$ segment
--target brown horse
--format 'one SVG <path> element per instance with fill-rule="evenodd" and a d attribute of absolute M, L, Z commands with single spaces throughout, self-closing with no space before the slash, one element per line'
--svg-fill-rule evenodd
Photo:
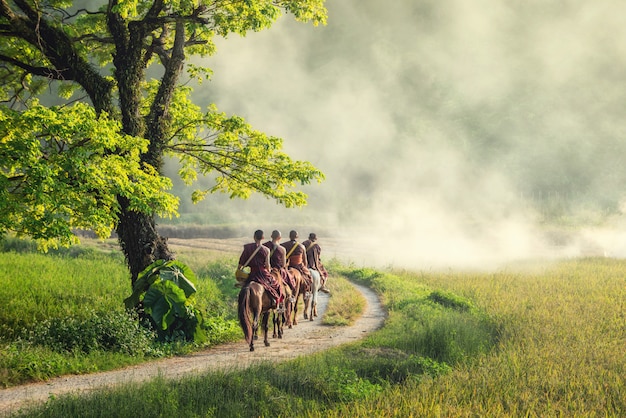
<path fill-rule="evenodd" d="M 239 321 L 243 331 L 246 341 L 249 345 L 250 351 L 254 351 L 254 341 L 259 325 L 259 319 L 262 314 L 262 328 L 264 336 L 264 342 L 265 346 L 269 346 L 268 335 L 268 323 L 269 313 L 272 308 L 270 295 L 260 283 L 252 281 L 248 281 L 244 286 L 239 293 L 238 302 L 238 311 Z"/>
<path fill-rule="evenodd" d="M 273 310 L 273 338 L 282 338 L 283 336 L 284 323 L 286 322 L 286 311 L 285 306 L 288 300 L 285 300 L 277 309 Z M 289 288 L 283 282 L 282 275 L 279 269 L 273 267 L 270 273 L 278 283 L 279 283 L 286 298 L 288 298 L 288 294 Z"/>
<path fill-rule="evenodd" d="M 296 287 L 295 285 L 296 290 L 294 295 L 292 299 L 287 303 L 287 324 L 288 328 L 292 328 L 292 325 L 297 325 L 298 323 L 297 317 L 299 297 L 302 295 L 303 303 L 306 307 L 306 293 L 310 290 L 305 279 L 301 272 L 295 268 L 291 267 L 290 266 L 289 271 L 294 276 Z"/>

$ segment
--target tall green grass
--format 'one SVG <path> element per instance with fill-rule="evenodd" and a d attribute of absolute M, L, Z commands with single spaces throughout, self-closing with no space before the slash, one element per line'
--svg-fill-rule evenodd
<path fill-rule="evenodd" d="M 30 328 L 44 319 L 65 317 L 69 315 L 83 315 L 94 308 L 106 310 L 120 310 L 120 298 L 129 293 L 130 284 L 122 263 L 104 256 L 95 256 L 87 258 L 75 258 L 59 256 L 48 257 L 35 253 L 4 253 L 0 265 L 0 297 L 5 303 L 4 309 L 0 312 L 0 336 L 9 337 L 18 328 Z"/>
<path fill-rule="evenodd" d="M 108 416 L 128 416 L 135 406 L 141 405 L 142 411 L 150 411 L 147 416 L 213 416 L 217 417 L 296 416 L 325 416 L 343 410 L 342 417 L 354 405 L 383 397 L 399 386 L 405 386 L 414 381 L 431 380 L 448 373 L 471 358 L 488 353 L 495 339 L 495 326 L 468 300 L 448 292 L 435 291 L 415 281 L 411 282 L 391 273 L 383 274 L 372 270 L 343 268 L 336 266 L 332 277 L 333 295 L 332 299 L 336 298 L 334 289 L 348 287 L 347 282 L 340 275 L 373 287 L 384 295 L 390 314 L 385 327 L 362 341 L 280 364 L 260 364 L 243 371 L 213 373 L 174 381 L 161 380 L 138 386 L 127 386 L 81 398 L 60 398 L 49 402 L 45 408 L 36 412 L 50 416 L 100 416 L 98 411 L 107 411 Z"/>
<path fill-rule="evenodd" d="M 2 242 L 0 257 L 0 300 L 4 301 L 0 314 L 0 387 L 41 380 L 69 373 L 86 373 L 117 368 L 155 358 L 200 349 L 197 345 L 180 342 L 161 344 L 154 341 L 154 335 L 138 325 L 138 320 L 124 310 L 123 300 L 131 294 L 129 274 L 120 251 L 113 247 L 93 246 L 79 246 L 41 255 L 29 241 L 9 239 Z M 203 347 L 241 338 L 239 326 L 227 298 L 223 297 L 215 282 L 204 272 L 198 276 L 196 304 L 206 318 L 203 326 L 210 338 Z"/>
<path fill-rule="evenodd" d="M 383 328 L 358 342 L 280 364 L 261 364 L 242 371 L 211 373 L 172 381 L 159 378 L 144 384 L 132 384 L 79 397 L 65 396 L 51 400 L 45 406 L 19 415 L 56 417 L 135 416 L 139 410 L 146 417 L 176 416 L 203 417 L 439 417 L 465 417 L 469 416 L 516 417 L 572 416 L 577 417 L 626 417 L 626 260 L 580 259 L 555 263 L 514 266 L 490 273 L 452 271 L 444 272 L 381 271 L 335 266 L 330 280 L 340 274 L 351 280 L 371 287 L 380 294 L 389 315 Z M 221 281 L 219 272 L 229 276 L 232 265 L 218 263 L 203 266 L 211 275 L 216 290 L 227 292 L 226 280 Z"/>

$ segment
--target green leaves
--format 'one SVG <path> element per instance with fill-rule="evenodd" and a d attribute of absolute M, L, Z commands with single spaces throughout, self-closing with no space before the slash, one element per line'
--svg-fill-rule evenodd
<path fill-rule="evenodd" d="M 75 241 L 72 228 L 93 229 L 100 237 L 108 237 L 116 224 L 119 211 L 117 196 L 129 197 L 133 209 L 150 213 L 173 214 L 177 206 L 177 199 L 165 192 L 171 185 L 170 180 L 161 176 L 152 168 L 140 163 L 140 153 L 147 149 L 148 140 L 121 134 L 119 122 L 102 115 L 98 117 L 89 105 L 80 102 L 68 107 L 46 107 L 36 104 L 21 112 L 0 106 L 0 233 L 9 229 L 38 239 L 43 250 L 49 246 L 68 245 Z"/>
<path fill-rule="evenodd" d="M 210 189 L 198 190 L 193 193 L 192 198 L 196 202 L 204 198 L 207 194 L 216 192 L 227 193 L 232 198 L 248 198 L 254 191 L 274 199 L 287 207 L 305 206 L 307 195 L 295 189 L 300 185 L 309 184 L 314 181 L 321 182 L 324 178 L 323 173 L 308 162 L 293 160 L 282 151 L 282 139 L 264 134 L 255 130 L 239 116 L 228 116 L 218 111 L 215 106 L 211 106 L 206 113 L 201 113 L 198 107 L 189 102 L 187 95 L 177 93 L 175 102 L 172 106 L 173 130 L 176 133 L 166 148 L 167 153 L 179 159 L 181 166 L 179 175 L 188 185 L 194 182 L 199 175 L 208 176 L 214 180 L 214 184 Z"/>
<path fill-rule="evenodd" d="M 196 278 L 192 270 L 184 264 L 176 261 L 157 260 L 146 268 L 139 276 L 133 287 L 133 293 L 124 302 L 127 309 L 134 309 L 142 301 L 145 312 L 150 316 L 160 336 L 165 339 L 170 338 L 175 339 L 178 334 L 188 340 L 194 340 L 198 342 L 205 336 L 201 328 L 200 313 L 191 305 L 196 289 L 194 282 Z"/>
<path fill-rule="evenodd" d="M 174 322 L 177 317 L 183 317 L 185 311 L 184 307 L 186 299 L 183 291 L 171 281 L 159 281 L 151 286 L 146 293 L 144 297 L 144 305 L 147 311 L 161 330 L 167 330 Z"/>
<path fill-rule="evenodd" d="M 73 243 L 76 239 L 72 232 L 76 228 L 93 230 L 103 238 L 119 226 L 121 209 L 148 215 L 171 216 L 176 213 L 178 199 L 168 193 L 172 182 L 159 174 L 164 151 L 181 161 L 180 177 L 190 185 L 200 176 L 208 176 L 215 181 L 211 187 L 193 192 L 193 200 L 197 201 L 214 192 L 228 193 L 232 198 L 247 198 L 256 191 L 288 207 L 305 205 L 307 196 L 297 187 L 325 179 L 321 172 L 308 162 L 292 160 L 282 152 L 282 140 L 254 130 L 243 118 L 222 114 L 213 106 L 205 112 L 189 100 L 191 89 L 178 83 L 184 60 L 193 57 L 204 57 L 215 53 L 214 36 L 268 29 L 282 13 L 290 13 L 298 20 L 320 25 L 326 22 L 325 0 L 125 0 L 92 2 L 85 8 L 79 8 L 71 0 L 4 2 L 0 10 L 0 24 L 5 28 L 0 35 L 0 100 L 7 104 L 0 109 L 0 235 L 10 230 L 38 239 L 42 248 Z M 187 64 L 187 75 L 197 80 L 209 79 L 211 70 L 195 62 Z M 44 106 L 36 98 L 44 94 L 47 102 L 59 106 Z M 162 78 L 145 81 L 148 74 L 163 74 Z M 120 209 L 119 200 L 129 201 L 129 208 Z M 77 103 L 67 104 L 72 97 Z"/>

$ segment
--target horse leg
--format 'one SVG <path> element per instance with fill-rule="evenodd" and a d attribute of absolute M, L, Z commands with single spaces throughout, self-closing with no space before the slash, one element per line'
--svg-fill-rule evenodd
<path fill-rule="evenodd" d="M 252 325 L 253 337 L 250 342 L 250 351 L 254 351 L 254 340 L 258 338 L 257 336 L 259 324 L 259 313 L 255 311 L 253 315 L 253 321 Z"/>
<path fill-rule="evenodd" d="M 272 337 L 281 339 L 283 335 L 283 327 L 285 320 L 285 316 L 284 312 L 280 313 L 279 313 L 275 311 L 272 316 L 273 320 L 273 333 Z"/>
<path fill-rule="evenodd" d="M 310 306 L 310 318 L 312 321 L 314 317 L 317 317 L 317 300 L 318 292 L 321 286 L 321 275 L 317 270 L 311 269 L 312 281 L 311 287 Z"/>
<path fill-rule="evenodd" d="M 263 313 L 262 321 L 262 325 L 264 338 L 264 344 L 267 348 L 270 344 L 268 340 L 268 331 L 269 311 L 267 311 Z"/>
<path fill-rule="evenodd" d="M 293 320 L 294 316 L 295 318 L 294 307 L 297 302 L 299 296 L 297 290 L 290 298 L 288 304 L 287 302 L 286 316 L 286 320 L 287 326 L 290 330 L 294 324 Z"/>
<path fill-rule="evenodd" d="M 277 318 L 278 314 L 275 312 L 274 311 L 272 315 L 273 323 L 273 333 L 272 338 L 277 338 L 277 330 L 278 326 L 277 323 Z"/>
<path fill-rule="evenodd" d="M 298 323 L 297 318 L 298 306 L 299 294 L 298 294 L 293 305 L 293 312 L 292 319 L 293 325 L 297 325 Z"/>
<path fill-rule="evenodd" d="M 292 328 L 291 316 L 292 314 L 292 302 L 288 301 L 286 305 L 284 320 L 287 327 L 290 329 Z"/>
<path fill-rule="evenodd" d="M 282 339 L 283 334 L 282 330 L 284 318 L 284 312 L 279 313 L 273 315 L 275 320 L 274 326 L 275 334 L 277 333 L 278 339 Z"/>
<path fill-rule="evenodd" d="M 250 290 L 247 286 L 241 290 L 239 294 L 238 309 L 238 314 L 240 323 L 247 343 L 249 343 L 250 351 L 254 351 L 253 340 L 253 330 L 250 321 Z"/>
<path fill-rule="evenodd" d="M 304 311 L 304 319 L 308 319 L 310 321 L 314 320 L 313 319 L 313 296 L 312 294 L 307 292 L 307 295 L 305 296 Z"/>
<path fill-rule="evenodd" d="M 317 290 L 316 290 L 312 292 L 311 299 L 311 308 L 310 312 L 311 316 L 311 320 L 313 320 L 314 317 L 317 317 L 317 312 L 316 308 L 317 304 L 317 294 L 318 296 Z"/>
<path fill-rule="evenodd" d="M 286 321 L 285 313 L 284 312 L 281 316 L 281 320 L 279 330 L 279 338 L 283 339 L 281 338 L 283 337 L 284 325 Z"/>

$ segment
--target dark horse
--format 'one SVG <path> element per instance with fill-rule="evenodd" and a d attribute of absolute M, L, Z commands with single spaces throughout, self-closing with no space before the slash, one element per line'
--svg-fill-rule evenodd
<path fill-rule="evenodd" d="M 270 311 L 272 308 L 270 296 L 263 286 L 259 282 L 249 281 L 244 286 L 239 293 L 238 302 L 238 311 L 239 321 L 243 331 L 246 341 L 249 345 L 250 351 L 254 351 L 254 340 L 259 324 L 259 320 L 262 314 L 262 327 L 265 346 L 269 346 L 268 335 L 268 320 Z"/>
<path fill-rule="evenodd" d="M 276 306 L 272 306 L 272 300 L 269 293 L 262 284 L 254 281 L 248 281 L 244 285 L 239 294 L 238 303 L 238 311 L 239 321 L 243 331 L 246 341 L 250 346 L 250 351 L 254 351 L 254 341 L 257 337 L 257 333 L 260 319 L 264 337 L 264 342 L 265 346 L 269 346 L 268 335 L 268 324 L 270 311 L 274 311 L 274 332 L 273 337 L 283 338 L 283 325 L 285 321 L 284 310 L 278 311 Z M 284 287 L 282 276 L 278 270 L 273 269 L 269 272 L 277 282 L 280 287 Z M 284 290 L 280 291 L 284 294 Z"/>

